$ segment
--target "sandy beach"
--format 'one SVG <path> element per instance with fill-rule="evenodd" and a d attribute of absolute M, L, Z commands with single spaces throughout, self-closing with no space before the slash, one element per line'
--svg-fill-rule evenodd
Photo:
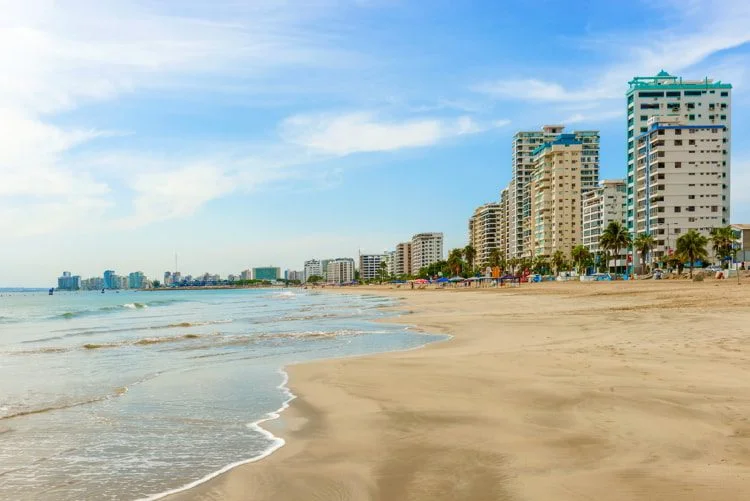
<path fill-rule="evenodd" d="M 267 423 L 270 430 L 287 440 L 287 445 L 261 462 L 244 465 L 168 500 L 349 500 L 418 501 L 455 500 L 491 501 L 646 500 L 746 501 L 750 495 L 750 282 L 651 281 L 598 283 L 549 283 L 513 288 L 477 290 L 342 289 L 331 293 L 375 293 L 399 298 L 404 315 L 392 320 L 428 331 L 452 334 L 454 338 L 412 351 L 290 366 L 290 388 L 298 397 L 278 422 Z"/>

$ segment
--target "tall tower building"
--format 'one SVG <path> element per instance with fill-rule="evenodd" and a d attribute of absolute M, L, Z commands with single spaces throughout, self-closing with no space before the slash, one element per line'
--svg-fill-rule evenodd
<path fill-rule="evenodd" d="M 564 133 L 564 125 L 546 125 L 539 131 L 521 131 L 514 135 L 512 147 L 512 178 L 508 188 L 508 257 L 530 257 L 532 253 L 530 248 L 531 232 L 531 212 L 530 183 L 535 167 L 533 151 L 543 144 L 552 142 Z M 584 193 L 596 187 L 599 180 L 599 131 L 587 130 L 589 131 L 575 131 L 571 134 L 581 143 L 581 163 L 579 167 L 581 176 L 581 191 Z"/>
<path fill-rule="evenodd" d="M 411 275 L 417 275 L 420 269 L 443 259 L 443 233 L 420 233 L 414 235 L 411 242 Z"/>
<path fill-rule="evenodd" d="M 727 129 L 721 134 L 726 141 L 721 148 L 727 152 L 722 161 L 722 184 L 726 185 L 720 205 L 729 208 L 730 198 L 729 186 L 730 182 L 731 119 L 731 85 L 707 78 L 700 80 L 685 80 L 681 77 L 673 76 L 663 70 L 654 77 L 634 77 L 629 83 L 629 88 L 626 94 L 627 108 L 627 227 L 635 235 L 644 231 L 638 229 L 636 222 L 639 202 L 636 198 L 637 184 L 638 137 L 649 132 L 649 120 L 653 117 L 679 118 L 679 127 L 698 125 L 715 126 L 722 125 Z M 701 148 L 692 148 L 685 151 L 685 155 L 701 155 Z M 648 190 L 643 190 L 642 195 L 669 197 L 669 193 L 655 194 Z M 666 172 L 660 173 L 665 176 L 663 186 L 670 185 L 670 179 L 666 177 Z M 689 183 L 700 187 L 700 174 L 696 173 L 696 183 Z M 724 219 L 729 220 L 728 208 Z M 672 235 L 672 246 L 674 246 L 674 235 Z M 707 162 L 704 158 L 697 162 Z M 672 148 L 674 144 L 664 145 Z M 667 129 L 662 128 L 665 134 Z"/>
<path fill-rule="evenodd" d="M 501 245 L 501 204 L 496 202 L 494 203 L 488 203 L 478 207 L 469 221 L 468 227 L 469 231 L 469 242 L 476 252 L 475 265 L 483 266 L 489 263 L 491 252 L 496 249 L 502 254 Z"/>
<path fill-rule="evenodd" d="M 397 244 L 395 254 L 394 271 L 394 275 L 398 276 L 409 275 L 412 273 L 411 262 L 411 242 L 404 242 Z"/>

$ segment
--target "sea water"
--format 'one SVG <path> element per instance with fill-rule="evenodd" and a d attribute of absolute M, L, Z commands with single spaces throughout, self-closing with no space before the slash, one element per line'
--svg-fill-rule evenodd
<path fill-rule="evenodd" d="M 260 457 L 277 448 L 282 442 L 258 425 L 289 401 L 283 366 L 302 361 L 412 348 L 439 338 L 387 323 L 374 323 L 377 318 L 390 314 L 381 307 L 393 305 L 390 299 L 375 296 L 326 294 L 313 291 L 272 289 L 245 290 L 75 292 L 50 295 L 45 292 L 0 293 L 0 499 L 32 500 L 129 500 L 147 498 L 193 483 L 232 464 Z"/>

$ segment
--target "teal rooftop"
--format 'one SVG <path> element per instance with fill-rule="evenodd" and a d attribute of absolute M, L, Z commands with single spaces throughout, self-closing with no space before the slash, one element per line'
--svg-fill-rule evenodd
<path fill-rule="evenodd" d="M 647 77 L 637 76 L 628 82 L 629 86 L 628 93 L 638 90 L 689 89 L 732 89 L 731 84 L 726 84 L 719 81 L 715 81 L 707 77 L 701 80 L 685 80 L 681 77 L 673 76 L 663 69 L 657 75 Z"/>

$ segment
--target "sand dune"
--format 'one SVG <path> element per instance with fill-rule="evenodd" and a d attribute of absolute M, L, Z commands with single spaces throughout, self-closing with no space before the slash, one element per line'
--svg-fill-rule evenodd
<path fill-rule="evenodd" d="M 639 282 L 548 284 L 501 290 L 423 290 L 379 289 L 376 293 L 403 298 L 403 309 L 414 312 L 397 319 L 428 331 L 452 333 L 455 339 L 414 351 L 300 365 L 289 368 L 291 389 L 299 397 L 271 431 L 287 439 L 287 445 L 264 461 L 239 467 L 199 487 L 172 497 L 181 500 L 381 500 L 386 501 L 497 500 L 654 500 L 747 501 L 750 496 L 750 283 Z"/>

